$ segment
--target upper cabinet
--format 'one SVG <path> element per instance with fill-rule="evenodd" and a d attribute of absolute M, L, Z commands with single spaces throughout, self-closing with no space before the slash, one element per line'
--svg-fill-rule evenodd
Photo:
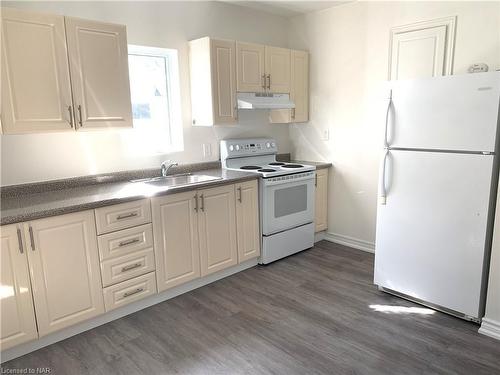
<path fill-rule="evenodd" d="M 117 127 L 132 127 L 131 101 L 128 68 L 128 60 L 126 30 L 125 26 L 67 17 L 65 19 L 73 96 L 76 113 L 76 121 L 78 129 Z"/>
<path fill-rule="evenodd" d="M 240 42 L 236 42 L 237 66 L 237 92 L 261 92 L 266 90 L 267 86 L 267 76 L 265 72 L 265 46 L 256 44 Z"/>
<path fill-rule="evenodd" d="M 206 37 L 189 42 L 189 56 L 192 114 L 192 123 L 197 126 L 230 125 L 237 123 L 236 84 L 236 45 L 234 41 L 217 40 Z"/>
<path fill-rule="evenodd" d="M 267 77 L 267 87 L 269 92 L 274 93 L 290 93 L 290 83 L 291 79 L 290 72 L 291 60 L 290 62 L 291 55 L 290 50 L 284 48 L 265 46 L 265 62 Z"/>
<path fill-rule="evenodd" d="M 2 109 L 2 125 L 4 134 L 13 134 L 58 131 L 58 132 L 103 127 L 132 127 L 130 92 L 128 74 L 126 30 L 124 26 L 82 20 L 55 15 L 30 12 L 6 8 L 2 8 L 2 49 L 1 53 Z"/>

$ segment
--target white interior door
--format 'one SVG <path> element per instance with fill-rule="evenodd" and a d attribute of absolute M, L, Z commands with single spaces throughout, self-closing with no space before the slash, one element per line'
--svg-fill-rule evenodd
<path fill-rule="evenodd" d="M 393 111 L 388 123 L 388 142 L 391 147 L 478 151 L 494 151 L 499 109 L 500 85 L 500 72 L 468 74 L 425 79 L 391 82 L 392 89 Z"/>
<path fill-rule="evenodd" d="M 375 284 L 460 312 L 473 317 L 478 317 L 486 235 L 486 231 L 493 161 L 493 155 L 458 154 L 409 151 L 390 151 L 387 162 L 386 173 L 387 205 L 379 205 L 377 212 L 377 223 L 375 265 Z"/>
<path fill-rule="evenodd" d="M 56 15 L 41 14 L 13 9 L 1 8 L 1 66 L 2 126 L 5 133 L 21 133 L 55 131 L 71 131 L 73 126 L 72 115 L 72 101 L 64 22 L 64 17 Z"/>

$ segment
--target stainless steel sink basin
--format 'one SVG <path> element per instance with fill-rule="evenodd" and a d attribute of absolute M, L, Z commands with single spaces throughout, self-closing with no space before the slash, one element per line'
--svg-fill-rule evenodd
<path fill-rule="evenodd" d="M 174 175 L 163 177 L 157 177 L 148 179 L 134 180 L 130 182 L 148 184 L 148 185 L 172 187 L 188 185 L 217 180 L 223 179 L 221 177 L 217 177 L 205 175 L 180 174 L 182 175 Z"/>

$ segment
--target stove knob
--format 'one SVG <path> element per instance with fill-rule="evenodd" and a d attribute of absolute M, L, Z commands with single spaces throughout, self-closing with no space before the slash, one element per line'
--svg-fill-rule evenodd
<path fill-rule="evenodd" d="M 273 141 L 271 144 L 272 148 L 275 148 L 276 145 Z"/>
<path fill-rule="evenodd" d="M 268 148 L 272 147 L 271 146 L 271 145 L 268 141 L 266 144 L 267 149 Z"/>
<path fill-rule="evenodd" d="M 232 145 L 230 145 L 229 148 L 230 151 L 233 151 L 234 150 L 234 146 Z"/>
<path fill-rule="evenodd" d="M 239 151 L 240 150 L 240 146 L 238 145 L 235 146 L 236 151 Z"/>

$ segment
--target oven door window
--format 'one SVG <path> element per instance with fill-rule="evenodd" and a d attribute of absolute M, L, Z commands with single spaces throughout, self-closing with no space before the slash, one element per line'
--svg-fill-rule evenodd
<path fill-rule="evenodd" d="M 281 188 L 274 191 L 274 217 L 278 218 L 305 211 L 307 210 L 307 185 L 303 184 L 301 185 Z"/>

